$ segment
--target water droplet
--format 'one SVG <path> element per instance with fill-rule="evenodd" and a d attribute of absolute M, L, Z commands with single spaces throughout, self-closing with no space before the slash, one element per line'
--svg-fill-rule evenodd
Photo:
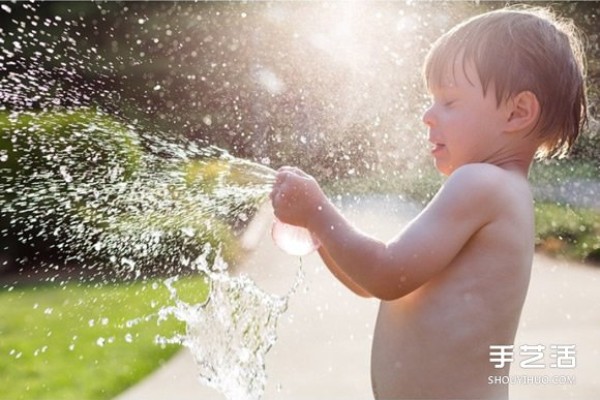
<path fill-rule="evenodd" d="M 183 227 L 182 229 L 181 227 L 181 232 L 185 235 L 189 237 L 194 237 L 195 233 L 195 229 L 191 227 Z"/>
<path fill-rule="evenodd" d="M 60 172 L 64 180 L 68 183 L 72 182 L 73 180 L 72 176 L 70 175 L 66 166 L 62 165 L 61 165 L 59 169 Z"/>
<path fill-rule="evenodd" d="M 135 261 L 125 257 L 122 257 L 121 260 L 121 265 L 128 268 L 129 271 L 134 271 L 135 269 Z"/>
<path fill-rule="evenodd" d="M 241 363 L 246 363 L 250 360 L 251 354 L 251 352 L 246 348 L 242 348 L 239 352 L 239 359 Z"/>

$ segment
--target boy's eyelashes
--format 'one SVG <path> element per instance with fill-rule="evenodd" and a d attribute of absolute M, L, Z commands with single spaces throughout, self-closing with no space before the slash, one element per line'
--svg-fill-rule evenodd
<path fill-rule="evenodd" d="M 437 104 L 441 105 L 444 107 L 450 107 L 455 104 L 457 100 L 455 99 L 443 99 L 435 100 L 435 99 L 430 103 L 430 107 L 432 107 L 436 105 Z"/>

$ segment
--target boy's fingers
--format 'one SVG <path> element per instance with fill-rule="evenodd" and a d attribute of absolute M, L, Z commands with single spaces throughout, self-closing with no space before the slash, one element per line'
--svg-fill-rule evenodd
<path fill-rule="evenodd" d="M 279 170 L 276 176 L 275 183 L 276 185 L 280 185 L 283 182 L 285 173 L 284 171 Z"/>
<path fill-rule="evenodd" d="M 311 176 L 302 170 L 298 168 L 295 168 L 295 173 L 301 177 L 306 178 L 311 178 Z"/>
<path fill-rule="evenodd" d="M 297 167 L 287 166 L 283 166 L 285 167 L 280 168 L 280 171 L 287 172 L 296 176 L 304 178 L 311 178 L 311 175 L 308 174 L 301 169 Z"/>
<path fill-rule="evenodd" d="M 309 177 L 309 175 L 304 172 L 304 171 L 297 167 L 291 166 L 284 166 L 278 169 L 278 173 L 287 173 L 300 176 L 303 177 Z"/>
<path fill-rule="evenodd" d="M 273 208 L 276 213 L 281 213 L 281 208 L 284 207 L 284 209 L 287 203 L 283 202 L 285 201 L 285 194 L 281 192 L 277 191 L 279 192 L 274 192 L 271 199 Z"/>
<path fill-rule="evenodd" d="M 292 172 L 293 174 L 295 167 L 287 166 L 283 166 L 279 168 L 277 172 L 279 173 L 283 173 L 288 172 L 288 173 Z"/>
<path fill-rule="evenodd" d="M 301 174 L 301 170 L 297 167 L 290 167 L 288 171 L 291 173 L 299 175 Z"/>

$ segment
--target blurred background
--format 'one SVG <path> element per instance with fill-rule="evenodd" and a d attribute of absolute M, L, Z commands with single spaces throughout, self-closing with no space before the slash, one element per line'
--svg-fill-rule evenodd
<path fill-rule="evenodd" d="M 28 107 L 46 107 L 59 97 L 61 105 L 93 103 L 128 121 L 134 121 L 148 131 L 182 136 L 229 150 L 232 154 L 276 167 L 282 164 L 296 164 L 323 179 L 332 180 L 350 176 L 393 175 L 420 166 L 421 154 L 427 154 L 424 129 L 419 119 L 427 101 L 420 74 L 423 59 L 433 39 L 467 16 L 506 5 L 502 2 L 226 2 L 84 2 L 6 3 L 12 12 L 1 12 L 3 36 L 3 84 L 8 84 L 6 74 L 38 70 L 37 80 L 53 81 L 52 89 L 61 93 L 40 93 L 39 85 L 29 85 L 30 94 L 22 82 L 20 94 L 29 97 Z M 586 36 L 589 71 L 591 113 L 595 116 L 600 76 L 598 34 L 599 2 L 534 3 L 538 6 L 551 5 L 557 13 L 574 19 Z M 597 160 L 597 154 L 587 155 L 589 139 L 597 149 L 596 124 L 575 154 Z M 19 32 L 26 32 L 25 40 L 17 44 Z"/>

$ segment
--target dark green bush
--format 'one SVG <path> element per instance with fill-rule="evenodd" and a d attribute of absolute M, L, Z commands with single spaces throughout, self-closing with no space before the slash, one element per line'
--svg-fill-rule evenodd
<path fill-rule="evenodd" d="M 103 267 L 113 268 L 131 276 L 167 270 L 180 272 L 210 246 L 209 263 L 213 261 L 218 250 L 227 261 L 233 261 L 238 253 L 234 231 L 242 227 L 255 210 L 258 202 L 266 197 L 271 172 L 262 167 L 254 171 L 242 162 L 223 158 L 208 151 L 206 159 L 170 158 L 145 152 L 135 131 L 104 114 L 91 110 L 76 111 L 10 114 L 0 114 L 0 149 L 2 174 L 0 181 L 0 272 L 10 266 L 33 267 L 40 263 L 58 265 L 72 261 L 102 273 Z M 160 142 L 165 148 L 176 144 Z"/>
<path fill-rule="evenodd" d="M 85 219 L 91 214 L 79 211 L 85 209 L 97 199 L 93 187 L 112 182 L 124 182 L 131 178 L 140 167 L 143 154 L 137 136 L 134 132 L 108 116 L 90 109 L 72 111 L 0 113 L 0 270 L 16 264 L 38 261 L 45 258 L 65 258 L 65 242 L 72 238 L 73 229 L 86 230 Z"/>
<path fill-rule="evenodd" d="M 74 111 L 26 113 L 10 114 L 5 112 L 0 115 L 0 155 L 0 164 L 5 180 L 7 175 L 17 178 L 37 176 L 49 176 L 61 178 L 67 181 L 103 180 L 130 177 L 139 168 L 142 154 L 138 137 L 134 132 L 108 116 L 91 109 Z"/>

